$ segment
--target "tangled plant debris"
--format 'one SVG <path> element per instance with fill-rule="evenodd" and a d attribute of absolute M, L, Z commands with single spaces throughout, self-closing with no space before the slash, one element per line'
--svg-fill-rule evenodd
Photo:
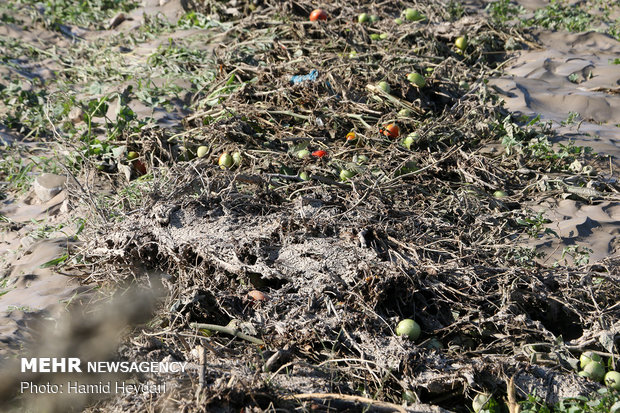
<path fill-rule="evenodd" d="M 618 257 L 592 265 L 544 267 L 522 243 L 544 231 L 527 207 L 545 194 L 538 190 L 542 175 L 553 176 L 557 192 L 586 199 L 593 193 L 566 190 L 585 185 L 584 174 L 569 173 L 574 162 L 596 165 L 597 158 L 583 150 L 566 149 L 561 155 L 546 140 L 553 131 L 533 120 L 528 126 L 506 113 L 485 80 L 500 69 L 507 46 L 536 47 L 524 32 L 497 29 L 483 17 L 449 14 L 452 9 L 435 2 L 370 4 L 358 1 L 329 4 L 317 13 L 315 4 L 304 2 L 190 2 L 181 21 L 185 35 L 167 37 L 147 59 L 151 66 L 190 80 L 191 95 L 171 98 L 165 82 L 136 92 L 133 87 L 102 93 L 83 107 L 83 128 L 74 127 L 65 108 L 56 115 L 67 123 L 53 135 L 81 154 L 70 166 L 76 174 L 117 190 L 104 197 L 70 184 L 71 193 L 96 208 L 99 218 L 90 225 L 81 252 L 91 272 L 88 281 L 148 283 L 155 272 L 167 288 L 153 321 L 130 334 L 118 357 L 158 360 L 168 357 L 193 363 L 191 383 L 182 377 L 170 385 L 171 397 L 110 399 L 91 409 L 141 409 L 147 404 L 159 409 L 210 411 L 232 409 L 355 409 L 369 406 L 378 411 L 436 411 L 430 405 L 463 412 L 477 394 L 494 395 L 514 413 L 516 402 L 534 394 L 551 405 L 564 398 L 592 394 L 598 384 L 576 374 L 579 354 L 593 348 L 613 362 L 617 356 L 619 280 Z M 174 112 L 163 129 L 136 114 L 135 100 Z M 595 197 L 613 200 L 617 182 L 595 181 Z M 420 328 L 415 341 L 397 334 L 397 323 L 407 318 Z M 189 38 L 205 34 L 212 42 L 194 49 Z M 174 31 L 171 24 L 153 20 L 153 27 Z"/>

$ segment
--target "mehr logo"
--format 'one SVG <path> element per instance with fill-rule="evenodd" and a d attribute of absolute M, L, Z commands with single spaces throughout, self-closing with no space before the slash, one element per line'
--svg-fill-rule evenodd
<path fill-rule="evenodd" d="M 81 361 L 79 358 L 30 358 L 32 359 L 22 358 L 21 361 L 21 372 L 23 373 L 28 371 L 35 373 L 49 373 L 82 372 L 80 367 Z"/>

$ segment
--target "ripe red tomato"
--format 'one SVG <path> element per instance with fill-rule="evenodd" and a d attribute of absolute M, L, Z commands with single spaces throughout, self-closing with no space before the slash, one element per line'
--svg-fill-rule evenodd
<path fill-rule="evenodd" d="M 316 9 L 311 12 L 311 13 L 309 17 L 310 21 L 325 20 L 327 20 L 328 16 L 326 12 L 324 10 L 320 9 Z"/>
<path fill-rule="evenodd" d="M 399 127 L 395 124 L 388 124 L 385 128 L 380 131 L 387 137 L 395 138 L 399 136 L 400 132 L 400 131 Z"/>
<path fill-rule="evenodd" d="M 327 152 L 323 150 L 319 150 L 312 152 L 312 155 L 316 157 L 321 158 L 328 154 L 327 153 Z"/>

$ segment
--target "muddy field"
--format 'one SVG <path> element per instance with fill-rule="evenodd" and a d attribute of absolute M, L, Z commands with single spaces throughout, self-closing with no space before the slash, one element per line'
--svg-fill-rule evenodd
<path fill-rule="evenodd" d="M 172 412 L 293 411 L 469 412 L 482 394 L 489 397 L 481 412 L 620 412 L 620 392 L 579 364 L 586 351 L 601 356 L 602 373 L 618 371 L 620 328 L 620 156 L 620 7 L 614 1 L 567 2 L 365 2 L 331 3 L 251 1 L 97 0 L 92 2 L 15 0 L 0 4 L 0 119 L 2 203 L 0 210 L 0 336 L 3 371 L 0 394 L 2 411 L 168 411 Z M 182 363 L 183 372 L 49 374 L 19 371 L 21 357 L 74 357 L 86 362 Z M 421 331 L 415 338 L 400 334 L 402 319 L 413 319 Z M 136 385 L 137 391 L 119 392 L 117 384 Z M 84 391 L 69 391 L 70 383 L 85 385 Z"/>

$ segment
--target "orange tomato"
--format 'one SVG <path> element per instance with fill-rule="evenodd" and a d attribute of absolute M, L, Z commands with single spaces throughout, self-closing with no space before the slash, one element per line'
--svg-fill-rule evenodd
<path fill-rule="evenodd" d="M 319 150 L 312 152 L 312 155 L 316 157 L 321 158 L 328 154 L 327 153 L 327 152 L 323 150 Z"/>
<path fill-rule="evenodd" d="M 325 20 L 327 20 L 327 14 L 324 10 L 320 9 L 316 9 L 311 12 L 309 17 L 310 21 Z"/>
<path fill-rule="evenodd" d="M 388 124 L 385 128 L 380 131 L 387 137 L 395 138 L 399 136 L 400 135 L 400 131 L 399 127 L 395 124 Z"/>
<path fill-rule="evenodd" d="M 351 131 L 346 136 L 346 140 L 348 141 L 352 141 L 357 139 L 355 132 Z"/>

